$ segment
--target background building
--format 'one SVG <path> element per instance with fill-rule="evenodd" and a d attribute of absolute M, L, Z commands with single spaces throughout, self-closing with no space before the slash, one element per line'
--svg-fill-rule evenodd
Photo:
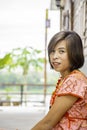
<path fill-rule="evenodd" d="M 86 75 L 87 73 L 86 68 L 87 70 L 87 0 L 55 0 L 57 8 L 58 9 L 60 10 L 60 30 L 73 30 L 77 32 L 81 37 L 83 42 L 84 49 L 85 59 L 85 63 L 82 69 Z"/>

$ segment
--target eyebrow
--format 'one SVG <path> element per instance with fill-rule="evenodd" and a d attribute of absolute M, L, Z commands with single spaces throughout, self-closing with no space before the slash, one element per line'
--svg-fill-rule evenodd
<path fill-rule="evenodd" d="M 66 51 L 66 48 L 64 47 L 60 47 L 56 49 L 65 49 Z"/>

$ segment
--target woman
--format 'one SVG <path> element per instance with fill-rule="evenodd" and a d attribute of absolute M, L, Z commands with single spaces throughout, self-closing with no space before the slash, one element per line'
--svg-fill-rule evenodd
<path fill-rule="evenodd" d="M 86 76 L 78 69 L 82 67 L 84 63 L 84 59 L 83 50 L 82 41 L 80 37 L 76 32 L 72 31 L 61 31 L 53 36 L 48 46 L 48 53 L 49 61 L 51 68 L 58 72 L 60 72 L 61 76 L 57 83 L 55 90 L 52 95 L 50 102 L 50 109 L 46 116 L 34 126 L 31 130 L 87 130 L 87 80 Z"/>

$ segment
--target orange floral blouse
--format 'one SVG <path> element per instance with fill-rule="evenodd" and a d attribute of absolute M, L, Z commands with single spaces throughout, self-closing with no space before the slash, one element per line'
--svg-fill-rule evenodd
<path fill-rule="evenodd" d="M 56 87 L 56 88 L 51 97 L 50 104 L 50 108 L 51 108 L 55 101 L 55 98 L 56 96 L 69 95 L 67 94 L 72 95 L 78 97 L 79 99 L 78 101 L 74 103 L 74 104 L 66 113 L 61 120 L 52 130 L 87 130 L 87 79 L 82 72 L 78 71 L 79 70 L 74 70 L 71 74 L 66 77 L 62 83 L 60 89 L 59 87 L 59 83 L 60 85 L 61 78 L 59 79 L 57 84 Z"/>

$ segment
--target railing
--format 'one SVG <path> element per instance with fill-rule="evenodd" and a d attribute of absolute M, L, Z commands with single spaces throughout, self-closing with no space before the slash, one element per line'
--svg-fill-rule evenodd
<path fill-rule="evenodd" d="M 19 91 L 20 92 L 10 92 L 12 91 L 8 92 L 0 92 L 0 95 L 5 95 L 6 97 L 7 93 L 9 95 L 19 95 L 20 99 L 19 102 L 21 106 L 24 101 L 26 103 L 30 101 L 26 99 L 27 100 L 23 100 L 24 95 L 29 95 L 30 93 L 29 92 L 25 92 L 24 89 L 25 86 L 33 86 L 31 87 L 38 86 L 43 86 L 43 93 L 40 93 L 41 94 L 42 94 L 44 98 L 42 102 L 45 103 L 46 94 L 47 94 L 45 90 L 44 92 L 44 84 L 0 84 L 0 88 L 2 86 L 10 86 L 8 87 L 13 86 L 18 86 L 20 88 Z M 46 89 L 48 86 L 54 86 L 54 84 L 49 84 L 45 85 Z M 2 105 L 2 103 L 4 101 L 0 101 Z M 17 102 L 16 99 L 15 102 Z M 36 94 L 38 93 L 33 93 Z M 38 94 L 39 96 L 39 92 Z M 31 92 L 31 94 L 32 94 L 32 93 Z M 7 102 L 7 101 L 6 100 L 6 102 Z M 9 101 L 8 100 L 8 102 L 9 102 Z M 12 102 L 12 101 L 11 100 L 11 102 Z M 14 101 L 13 102 L 14 104 Z"/>

